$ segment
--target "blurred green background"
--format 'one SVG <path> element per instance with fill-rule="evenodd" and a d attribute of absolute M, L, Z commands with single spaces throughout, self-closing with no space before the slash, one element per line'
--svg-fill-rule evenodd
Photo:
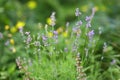
<path fill-rule="evenodd" d="M 32 31 L 34 33 L 39 32 L 40 28 L 40 26 L 44 26 L 46 23 L 49 24 L 49 17 L 54 10 L 56 13 L 57 25 L 55 26 L 56 30 L 58 27 L 64 27 L 66 23 L 67 22 L 71 22 L 71 24 L 75 22 L 76 21 L 75 17 L 75 13 L 74 13 L 76 8 L 80 8 L 80 10 L 82 13 L 83 17 L 80 18 L 82 18 L 86 16 L 84 15 L 89 15 L 91 12 L 91 10 L 94 6 L 97 10 L 95 16 L 93 19 L 92 24 L 93 24 L 92 27 L 94 27 L 97 31 L 98 27 L 102 27 L 102 30 L 103 32 L 100 39 L 101 43 L 104 42 L 106 42 L 108 43 L 111 50 L 111 53 L 118 54 L 120 54 L 120 0 L 0 0 L 0 32 L 3 33 L 3 38 L 0 38 L 0 80 L 19 80 L 19 77 L 20 79 L 22 75 L 19 75 L 18 69 L 16 66 L 15 62 L 15 58 L 21 55 L 25 56 L 25 51 L 23 47 L 25 45 L 20 44 L 20 42 L 22 43 L 21 39 L 18 33 L 19 26 L 23 26 L 24 30 Z M 100 46 L 100 48 L 102 48 L 102 44 Z"/>

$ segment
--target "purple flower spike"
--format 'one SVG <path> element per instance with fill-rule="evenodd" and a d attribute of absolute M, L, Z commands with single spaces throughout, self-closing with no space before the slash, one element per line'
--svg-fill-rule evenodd
<path fill-rule="evenodd" d="M 54 36 L 55 35 L 58 35 L 58 32 L 57 31 L 53 31 Z"/>
<path fill-rule="evenodd" d="M 21 26 L 19 29 L 20 34 L 21 33 L 23 33 L 23 28 Z"/>
<path fill-rule="evenodd" d="M 46 36 L 42 36 L 43 41 L 46 41 L 47 39 L 47 37 Z"/>
<path fill-rule="evenodd" d="M 26 44 L 29 44 L 32 40 L 31 36 L 29 34 L 26 41 Z"/>
<path fill-rule="evenodd" d="M 81 11 L 80 13 L 79 8 L 76 8 L 75 15 L 76 16 L 80 16 L 81 15 Z"/>
<path fill-rule="evenodd" d="M 89 21 L 86 25 L 87 29 L 89 27 L 91 27 L 91 22 Z"/>
<path fill-rule="evenodd" d="M 85 20 L 87 21 L 87 22 L 91 20 L 91 17 L 90 16 L 86 16 Z"/>
<path fill-rule="evenodd" d="M 73 26 L 72 31 L 76 33 L 79 28 L 78 27 L 74 27 Z"/>
<path fill-rule="evenodd" d="M 82 21 L 81 20 L 76 23 L 77 26 L 81 26 L 82 25 Z"/>
<path fill-rule="evenodd" d="M 92 39 L 94 34 L 94 30 L 90 30 L 92 31 L 89 31 L 88 36 L 90 40 Z"/>

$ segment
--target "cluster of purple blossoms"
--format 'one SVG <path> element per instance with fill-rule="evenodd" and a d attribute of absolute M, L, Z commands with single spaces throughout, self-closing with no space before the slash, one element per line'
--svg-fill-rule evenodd
<path fill-rule="evenodd" d="M 42 40 L 45 41 L 47 40 L 47 37 L 46 36 L 42 36 Z"/>
<path fill-rule="evenodd" d="M 81 33 L 80 26 L 84 23 L 80 20 L 78 21 L 77 21 L 75 25 L 72 29 L 73 33 L 76 33 L 77 36 L 80 36 L 80 31 Z M 81 15 L 81 11 L 80 13 L 79 8 L 76 8 L 75 12 L 75 16 L 79 17 Z"/>
<path fill-rule="evenodd" d="M 31 36 L 29 34 L 26 41 L 26 44 L 29 44 L 32 40 Z"/>
<path fill-rule="evenodd" d="M 85 21 L 87 22 L 86 27 L 88 27 L 86 28 L 91 27 L 91 21 L 95 13 L 95 8 L 92 9 L 92 14 L 90 16 L 86 16 Z"/>
<path fill-rule="evenodd" d="M 91 20 L 91 16 L 86 16 L 85 21 L 87 21 L 87 22 Z"/>
<path fill-rule="evenodd" d="M 72 30 L 74 33 L 78 31 L 77 30 L 80 28 L 76 27 L 73 27 Z"/>
<path fill-rule="evenodd" d="M 58 35 L 58 32 L 57 31 L 53 31 L 54 36 L 55 35 Z"/>
<path fill-rule="evenodd" d="M 91 41 L 92 39 L 94 34 L 94 30 L 92 30 L 88 32 L 88 36 Z"/>
<path fill-rule="evenodd" d="M 76 23 L 77 26 L 81 26 L 82 25 L 82 21 L 81 20 Z"/>
<path fill-rule="evenodd" d="M 86 27 L 89 28 L 87 27 L 91 27 L 91 23 L 92 17 L 90 16 L 86 16 L 85 20 L 87 21 Z"/>
<path fill-rule="evenodd" d="M 21 27 L 20 26 L 19 31 L 22 35 L 23 37 L 23 28 Z"/>
<path fill-rule="evenodd" d="M 55 41 L 56 44 L 58 41 L 58 32 L 57 31 L 53 31 L 54 36 L 53 37 Z"/>
<path fill-rule="evenodd" d="M 89 20 L 86 25 L 87 29 L 89 27 L 91 27 L 91 22 Z"/>
<path fill-rule="evenodd" d="M 27 43 L 25 44 L 29 44 L 32 40 L 30 33 L 31 32 L 25 32 L 25 33 L 27 36 L 27 38 L 25 42 Z"/>
<path fill-rule="evenodd" d="M 73 27 L 72 30 L 74 34 L 75 32 L 77 36 L 80 36 L 81 31 L 79 27 Z"/>
<path fill-rule="evenodd" d="M 79 8 L 76 8 L 75 12 L 75 16 L 80 16 L 81 15 L 81 11 L 80 13 Z"/>
<path fill-rule="evenodd" d="M 43 35 L 42 37 L 42 41 L 44 45 L 44 46 L 48 46 L 47 38 L 48 39 L 47 37 Z"/>

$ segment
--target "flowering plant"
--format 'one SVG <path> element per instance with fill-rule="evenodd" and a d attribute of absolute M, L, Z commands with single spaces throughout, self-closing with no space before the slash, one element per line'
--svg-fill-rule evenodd
<path fill-rule="evenodd" d="M 90 16 L 86 16 L 85 20 L 86 25 L 84 25 L 82 20 L 79 20 L 79 16 L 80 17 L 82 13 L 79 10 L 79 8 L 77 8 L 75 14 L 76 17 L 78 17 L 78 21 L 75 23 L 74 28 L 73 26 L 71 30 L 69 23 L 66 24 L 66 27 L 64 32 L 66 32 L 68 36 L 62 36 L 58 31 L 54 29 L 55 25 L 55 21 L 56 21 L 55 17 L 55 13 L 54 11 L 50 17 L 51 21 L 51 27 L 48 27 L 48 25 L 45 25 L 45 28 L 41 28 L 41 30 L 37 35 L 37 36 L 31 34 L 31 32 L 24 32 L 22 28 L 20 30 L 21 36 L 22 36 L 24 40 L 23 40 L 26 46 L 25 45 L 26 51 L 26 56 L 22 57 L 18 57 L 16 60 L 17 65 L 21 72 L 24 73 L 24 77 L 22 77 L 26 80 L 77 80 L 102 80 L 103 78 L 101 77 L 103 72 L 101 72 L 102 68 L 101 70 L 102 55 L 97 54 L 97 45 L 99 41 L 99 36 L 95 36 L 95 34 L 101 35 L 101 31 L 100 27 L 99 30 L 98 34 L 93 28 L 92 30 L 91 22 L 93 17 L 95 13 L 95 8 L 92 9 L 92 13 Z M 106 49 L 106 46 L 103 48 Z"/>

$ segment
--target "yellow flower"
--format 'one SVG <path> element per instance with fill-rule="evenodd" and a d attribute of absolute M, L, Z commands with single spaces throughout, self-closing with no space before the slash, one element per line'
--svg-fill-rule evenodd
<path fill-rule="evenodd" d="M 9 34 L 6 36 L 11 37 L 12 37 L 12 34 Z"/>
<path fill-rule="evenodd" d="M 15 33 L 17 30 L 17 28 L 16 27 L 12 27 L 10 30 L 11 33 Z"/>
<path fill-rule="evenodd" d="M 48 37 L 51 37 L 49 38 L 53 37 L 53 33 L 52 32 L 48 32 Z"/>
<path fill-rule="evenodd" d="M 100 7 L 96 6 L 94 7 L 97 12 L 99 9 L 99 8 Z"/>
<path fill-rule="evenodd" d="M 14 45 L 15 41 L 14 43 L 14 39 L 10 39 L 10 44 Z"/>
<path fill-rule="evenodd" d="M 8 30 L 10 28 L 9 25 L 5 25 L 5 30 Z"/>
<path fill-rule="evenodd" d="M 32 9 L 36 8 L 37 4 L 35 1 L 29 1 L 27 4 L 28 8 L 31 9 Z"/>
<path fill-rule="evenodd" d="M 21 21 L 18 21 L 16 25 L 17 30 L 18 29 L 25 26 L 25 22 Z"/>
<path fill-rule="evenodd" d="M 12 51 L 14 54 L 16 51 L 16 50 L 13 46 Z"/>
<path fill-rule="evenodd" d="M 88 9 L 88 5 L 85 5 L 81 7 L 81 9 L 83 12 L 87 12 L 89 8 Z"/>
<path fill-rule="evenodd" d="M 68 31 L 66 31 L 62 33 L 63 37 L 68 37 Z"/>
<path fill-rule="evenodd" d="M 51 18 L 47 18 L 47 21 L 46 21 L 49 26 L 50 24 L 51 26 L 52 22 Z"/>
<path fill-rule="evenodd" d="M 61 27 L 60 26 L 57 30 L 58 34 L 59 33 L 63 32 L 63 28 Z"/>

